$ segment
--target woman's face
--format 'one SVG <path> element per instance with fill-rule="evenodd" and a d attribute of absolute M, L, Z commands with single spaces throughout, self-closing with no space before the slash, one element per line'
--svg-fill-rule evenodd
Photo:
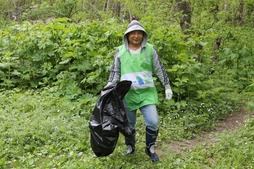
<path fill-rule="evenodd" d="M 143 38 L 143 31 L 137 30 L 135 31 L 131 31 L 133 32 L 128 33 L 128 41 L 129 45 L 134 46 L 140 46 L 142 42 Z"/>

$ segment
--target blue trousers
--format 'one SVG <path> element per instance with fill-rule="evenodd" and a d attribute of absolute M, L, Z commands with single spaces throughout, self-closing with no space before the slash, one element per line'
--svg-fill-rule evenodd
<path fill-rule="evenodd" d="M 146 127 L 147 128 L 153 131 L 157 131 L 158 129 L 158 115 L 156 105 L 148 105 L 141 107 L 140 110 L 144 118 L 145 123 Z M 137 110 L 129 111 L 129 110 L 126 106 L 126 112 L 129 124 L 131 128 L 131 129 L 135 129 L 136 121 L 136 116 Z"/>
<path fill-rule="evenodd" d="M 146 129 L 146 135 L 149 136 L 155 136 L 154 139 L 153 138 L 150 142 L 150 139 L 146 138 L 147 144 L 148 146 L 152 141 L 153 145 L 155 141 L 158 134 L 158 124 L 159 120 L 158 119 L 158 115 L 156 105 L 148 105 L 141 107 L 140 110 L 144 118 Z M 126 105 L 125 103 L 125 105 L 126 113 L 130 128 L 133 130 L 133 134 L 131 137 L 127 138 L 125 138 L 125 141 L 126 145 L 132 145 L 134 148 L 135 146 L 136 141 L 135 134 L 136 116 L 137 110 L 130 111 Z M 152 133 L 152 135 L 150 134 L 148 133 Z M 151 132 L 148 132 L 149 131 Z"/>

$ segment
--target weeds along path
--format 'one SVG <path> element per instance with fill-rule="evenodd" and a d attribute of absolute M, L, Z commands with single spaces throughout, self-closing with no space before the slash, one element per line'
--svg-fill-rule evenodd
<path fill-rule="evenodd" d="M 207 141 L 212 142 L 216 142 L 217 135 L 223 132 L 227 131 L 231 132 L 230 131 L 238 130 L 237 129 L 244 124 L 245 118 L 246 117 L 249 115 L 250 115 L 254 114 L 254 112 L 244 111 L 240 111 L 240 112 L 229 115 L 228 117 L 221 121 L 217 123 L 217 125 L 216 129 L 210 132 L 204 132 L 198 135 L 197 136 L 196 138 L 192 139 L 185 139 L 180 141 L 176 141 L 169 143 L 168 147 L 174 152 L 176 153 L 180 153 L 185 150 L 191 148 L 192 148 L 200 144 L 207 142 Z M 157 152 L 159 153 L 163 156 L 163 152 Z"/>

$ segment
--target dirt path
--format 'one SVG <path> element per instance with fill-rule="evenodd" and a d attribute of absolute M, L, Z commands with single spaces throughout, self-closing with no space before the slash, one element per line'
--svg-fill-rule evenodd
<path fill-rule="evenodd" d="M 171 150 L 176 153 L 181 153 L 181 151 L 194 147 L 207 141 L 211 142 L 215 142 L 216 140 L 216 135 L 226 131 L 232 131 L 237 129 L 244 124 L 245 118 L 245 117 L 249 115 L 254 114 L 254 112 L 242 111 L 238 112 L 240 113 L 235 113 L 231 115 L 225 119 L 219 122 L 215 130 L 210 132 L 204 132 L 199 135 L 195 138 L 194 139 L 177 141 L 173 142 L 168 145 Z"/>

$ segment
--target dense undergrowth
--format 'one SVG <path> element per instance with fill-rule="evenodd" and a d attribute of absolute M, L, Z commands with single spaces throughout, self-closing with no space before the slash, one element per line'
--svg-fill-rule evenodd
<path fill-rule="evenodd" d="M 216 122 L 214 118 L 205 117 L 206 115 L 199 113 L 186 113 L 181 115 L 171 114 L 161 115 L 160 133 L 157 144 L 161 152 L 161 162 L 153 164 L 149 159 L 144 152 L 145 145 L 143 132 L 144 128 L 143 120 L 140 114 L 138 115 L 137 150 L 133 156 L 129 157 L 123 157 L 122 154 L 125 150 L 124 140 L 122 134 L 120 137 L 114 153 L 108 157 L 96 158 L 90 147 L 88 123 L 90 115 L 97 98 L 90 95 L 85 95 L 81 98 L 75 101 L 65 97 L 59 97 L 55 88 L 40 90 L 28 90 L 24 91 L 16 89 L 9 91 L 2 91 L 0 99 L 0 117 L 1 121 L 0 128 L 1 135 L 0 140 L 1 149 L 0 154 L 0 168 L 104 168 L 205 168 L 228 168 L 232 167 L 239 168 L 252 168 L 253 160 L 253 117 L 248 118 L 245 126 L 236 133 L 224 133 L 217 138 L 217 142 L 214 144 L 201 145 L 194 149 L 185 150 L 181 153 L 176 153 L 166 145 L 174 140 L 193 137 L 201 131 L 205 129 L 212 129 Z M 193 104 L 193 108 L 198 106 Z"/>

